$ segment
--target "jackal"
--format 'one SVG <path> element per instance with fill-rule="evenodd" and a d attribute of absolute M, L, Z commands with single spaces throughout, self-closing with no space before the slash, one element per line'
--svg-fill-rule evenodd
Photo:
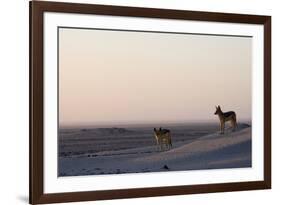
<path fill-rule="evenodd" d="M 225 122 L 230 121 L 232 127 L 232 131 L 235 131 L 235 129 L 237 126 L 236 113 L 233 111 L 226 112 L 222 112 L 222 111 L 219 105 L 218 106 L 217 108 L 216 106 L 216 112 L 213 114 L 218 115 L 220 122 L 220 130 L 222 135 L 224 133 L 225 123 Z"/>
<path fill-rule="evenodd" d="M 158 151 L 160 147 L 161 152 L 163 149 L 163 144 L 165 144 L 168 149 L 172 148 L 171 134 L 170 130 L 166 129 L 162 129 L 161 126 L 158 131 L 155 127 L 154 130 L 154 135 L 156 139 L 157 147 Z"/>

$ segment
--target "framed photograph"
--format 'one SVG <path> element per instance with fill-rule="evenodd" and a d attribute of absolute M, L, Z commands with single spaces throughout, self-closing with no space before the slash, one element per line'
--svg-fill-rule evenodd
<path fill-rule="evenodd" d="M 263 189 L 271 189 L 271 17 L 267 16 L 159 9 L 51 2 L 30 1 L 30 203 L 34 204 L 158 196 Z"/>

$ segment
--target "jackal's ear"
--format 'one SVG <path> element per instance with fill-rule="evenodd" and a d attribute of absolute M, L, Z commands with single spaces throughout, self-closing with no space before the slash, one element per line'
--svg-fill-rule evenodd
<path fill-rule="evenodd" d="M 217 108 L 219 107 L 215 106 L 216 109 L 219 109 Z"/>
<path fill-rule="evenodd" d="M 219 110 L 220 109 L 220 105 L 218 105 Z"/>

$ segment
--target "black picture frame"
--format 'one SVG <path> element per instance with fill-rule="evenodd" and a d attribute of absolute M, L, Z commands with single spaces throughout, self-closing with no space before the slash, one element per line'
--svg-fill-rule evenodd
<path fill-rule="evenodd" d="M 271 189 L 271 17 L 267 16 L 206 12 L 161 9 L 111 6 L 84 4 L 32 1 L 30 3 L 30 145 L 30 204 L 35 204 L 65 202 L 70 202 L 113 199 L 160 196 L 218 192 L 236 191 L 260 189 Z M 260 181 L 255 181 L 231 183 L 226 183 L 195 185 L 143 188 L 97 191 L 45 194 L 43 188 L 44 184 L 43 161 L 43 105 L 44 90 L 43 87 L 44 76 L 43 67 L 43 23 L 43 12 L 54 12 L 88 14 L 136 17 L 144 17 L 164 19 L 174 19 L 204 21 L 234 23 L 256 24 L 263 25 L 264 33 L 264 111 L 264 180 Z"/>

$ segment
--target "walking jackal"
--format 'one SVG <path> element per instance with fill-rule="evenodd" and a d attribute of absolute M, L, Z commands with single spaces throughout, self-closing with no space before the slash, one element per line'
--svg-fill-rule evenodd
<path fill-rule="evenodd" d="M 233 111 L 226 112 L 222 112 L 221 108 L 220 107 L 221 106 L 216 107 L 216 112 L 213 114 L 218 115 L 220 122 L 220 130 L 222 135 L 224 133 L 225 123 L 225 122 L 230 121 L 232 127 L 232 131 L 235 131 L 235 129 L 237 126 L 236 113 Z"/>
<path fill-rule="evenodd" d="M 172 147 L 171 134 L 170 130 L 166 129 L 162 129 L 161 126 L 158 131 L 155 127 L 154 130 L 154 135 L 156 139 L 157 147 L 158 151 L 160 147 L 161 152 L 163 149 L 163 145 L 165 144 L 167 149 L 173 148 Z"/>

